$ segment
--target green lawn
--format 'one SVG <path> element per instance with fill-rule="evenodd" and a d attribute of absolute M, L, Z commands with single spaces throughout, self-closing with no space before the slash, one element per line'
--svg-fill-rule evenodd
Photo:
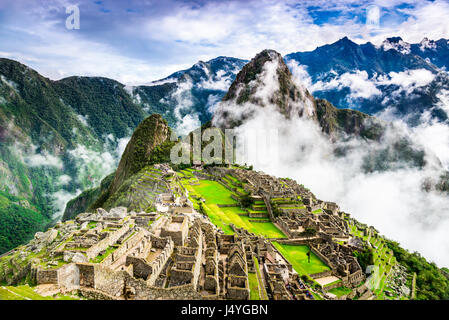
<path fill-rule="evenodd" d="M 342 286 L 342 287 L 335 288 L 328 291 L 329 292 L 336 295 L 337 297 L 341 297 L 341 296 L 349 294 L 352 290 L 346 287 Z"/>
<path fill-rule="evenodd" d="M 185 186 L 188 190 L 192 191 L 199 196 L 205 199 L 205 204 L 203 205 L 207 214 L 213 223 L 219 227 L 221 227 L 226 234 L 232 234 L 233 232 L 229 225 L 231 223 L 241 228 L 245 228 L 247 230 L 256 234 L 264 236 L 268 238 L 285 238 L 286 236 L 276 227 L 270 222 L 251 222 L 248 220 L 253 219 L 246 216 L 241 216 L 238 214 L 246 214 L 240 207 L 218 207 L 217 204 L 237 204 L 237 201 L 231 198 L 231 192 L 218 182 L 207 180 L 200 180 L 200 185 Z"/>
<path fill-rule="evenodd" d="M 313 274 L 317 273 L 332 270 L 312 252 L 311 253 L 310 264 L 308 261 L 307 252 L 309 252 L 309 247 L 304 245 L 291 245 L 281 244 L 277 242 L 273 242 L 274 245 L 281 253 L 292 265 L 295 270 L 299 275 L 308 274 Z"/>
<path fill-rule="evenodd" d="M 221 227 L 226 234 L 233 234 L 233 232 L 229 225 L 231 223 L 238 227 L 242 228 L 259 235 L 269 238 L 285 238 L 286 236 L 275 226 L 270 222 L 252 222 L 248 220 L 260 220 L 264 221 L 264 219 L 258 219 L 250 218 L 247 216 L 240 216 L 239 213 L 245 213 L 238 207 L 219 207 L 214 204 L 206 204 L 204 206 L 209 217 L 213 223 L 219 227 Z"/>
<path fill-rule="evenodd" d="M 257 277 L 255 273 L 248 273 L 248 278 L 250 290 L 250 300 L 260 300 L 259 287 Z"/>
<path fill-rule="evenodd" d="M 6 289 L 5 289 L 2 287 L 0 287 L 0 300 L 25 300 L 25 298 L 15 294 Z"/>
<path fill-rule="evenodd" d="M 232 192 L 227 189 L 222 185 L 216 181 L 208 180 L 200 180 L 199 185 L 195 185 L 191 186 L 196 193 L 200 194 L 205 199 L 207 204 L 234 204 L 238 202 L 230 197 Z"/>

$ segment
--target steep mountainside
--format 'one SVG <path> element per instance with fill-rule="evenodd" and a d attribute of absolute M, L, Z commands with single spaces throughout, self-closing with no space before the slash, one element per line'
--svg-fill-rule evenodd
<path fill-rule="evenodd" d="M 114 193 L 125 180 L 142 169 L 144 166 L 151 164 L 156 147 L 161 146 L 164 142 L 169 142 L 171 131 L 166 121 L 158 114 L 154 114 L 143 121 L 135 130 L 127 146 L 121 159 L 109 192 Z"/>
<path fill-rule="evenodd" d="M 0 180 L 1 190 L 7 193 L 8 197 L 20 197 L 30 204 L 32 212 L 26 207 L 20 209 L 21 218 L 14 218 L 14 208 L 10 206 L 0 208 L 0 253 L 12 247 L 11 240 L 16 245 L 30 238 L 35 231 L 42 230 L 54 219 L 54 214 L 63 209 L 63 201 L 80 190 L 94 186 L 102 179 L 107 172 L 109 165 L 115 166 L 115 152 L 119 139 L 127 137 L 143 118 L 145 113 L 139 105 L 134 104 L 122 85 L 115 81 L 102 78 L 73 77 L 57 81 L 49 80 L 23 64 L 7 59 L 0 59 Z M 11 219 L 16 219 L 16 224 L 10 223 Z M 35 219 L 35 214 L 41 218 Z M 24 230 L 34 230 L 29 233 Z"/>
<path fill-rule="evenodd" d="M 213 124 L 225 128 L 234 127 L 249 118 L 261 108 L 266 108 L 273 105 L 276 110 L 287 118 L 298 117 L 305 117 L 317 121 L 323 132 L 333 137 L 345 134 L 355 136 L 360 136 L 370 139 L 379 139 L 384 129 L 384 125 L 374 118 L 362 112 L 348 109 L 337 109 L 329 102 L 323 99 L 315 99 L 307 90 L 299 84 L 294 82 L 292 74 L 279 53 L 273 50 L 265 50 L 258 54 L 247 64 L 241 70 L 218 106 L 213 119 Z"/>
<path fill-rule="evenodd" d="M 344 133 L 348 135 L 361 137 L 372 140 L 379 140 L 385 129 L 383 124 L 376 118 L 356 110 L 348 109 L 338 109 L 325 99 L 315 99 L 317 118 L 322 129 L 322 131 L 331 136 L 340 133 Z"/>
<path fill-rule="evenodd" d="M 170 141 L 171 130 L 168 126 L 167 122 L 158 114 L 153 114 L 140 123 L 134 132 L 124 151 L 117 169 L 114 173 L 104 179 L 99 187 L 92 189 L 86 191 L 68 203 L 63 218 L 64 221 L 72 218 L 77 214 L 86 210 L 101 207 L 110 208 L 114 206 L 122 205 L 131 206 L 135 209 L 142 204 L 143 198 L 147 198 L 153 188 L 158 188 L 158 183 L 150 169 L 148 167 L 156 163 L 165 162 L 169 162 L 170 151 L 175 142 Z M 139 209 L 144 210 L 152 204 L 148 201 L 147 206 Z M 159 188 L 165 188 L 162 184 Z"/>

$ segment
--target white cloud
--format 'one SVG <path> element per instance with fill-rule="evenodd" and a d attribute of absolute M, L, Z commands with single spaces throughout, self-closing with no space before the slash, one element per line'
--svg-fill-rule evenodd
<path fill-rule="evenodd" d="M 265 0 L 241 2 L 237 1 L 217 2 L 194 5 L 186 3 L 171 3 L 170 10 L 144 18 L 117 22 L 120 26 L 117 36 L 123 40 L 119 42 L 109 41 L 107 37 L 90 36 L 86 33 L 69 32 L 60 27 L 60 21 L 50 17 L 50 10 L 61 10 L 64 3 L 54 2 L 50 5 L 38 6 L 33 13 L 20 17 L 21 25 L 6 25 L 8 31 L 27 39 L 27 46 L 18 46 L 7 39 L 0 45 L 2 54 L 29 64 L 48 77 L 57 78 L 76 74 L 105 76 L 127 83 L 147 83 L 189 66 L 200 59 L 207 60 L 221 55 L 250 58 L 263 49 L 272 48 L 283 54 L 299 51 L 307 51 L 347 36 L 359 43 L 370 41 L 379 46 L 386 37 L 400 36 L 407 42 L 419 42 L 425 37 L 436 39 L 443 37 L 449 38 L 449 26 L 443 22 L 449 14 L 449 4 L 445 1 L 408 1 L 413 7 L 394 9 L 396 13 L 408 14 L 409 18 L 404 21 L 385 13 L 402 1 L 376 1 L 367 3 L 365 7 L 357 1 L 320 2 L 301 1 L 303 2 Z M 381 8 L 380 27 L 375 30 L 365 25 L 366 7 L 373 4 Z M 122 45 L 124 41 L 152 44 L 160 50 L 136 48 L 136 56 L 124 52 Z M 310 10 L 338 12 L 339 16 L 325 23 L 316 24 Z M 147 56 L 143 50 L 149 50 Z M 152 55 L 158 55 L 157 60 Z"/>
<path fill-rule="evenodd" d="M 424 69 L 413 69 L 400 72 L 389 72 L 388 76 L 380 75 L 376 81 L 376 85 L 395 85 L 399 86 L 401 91 L 405 91 L 410 94 L 415 88 L 427 85 L 432 82 L 435 77 L 433 73 L 428 70 Z"/>
<path fill-rule="evenodd" d="M 77 117 L 81 123 L 85 126 L 88 126 L 88 115 L 82 116 L 84 115 L 77 115 Z"/>
<path fill-rule="evenodd" d="M 58 185 L 64 186 L 62 185 L 68 185 L 70 181 L 71 183 L 72 178 L 68 175 L 65 174 L 58 177 Z"/>
<path fill-rule="evenodd" d="M 67 202 L 79 195 L 82 192 L 79 189 L 72 193 L 67 191 L 63 189 L 62 189 L 50 195 L 53 201 L 53 206 L 56 211 L 55 216 L 55 218 L 61 218 L 64 212 Z"/>
<path fill-rule="evenodd" d="M 428 85 L 435 79 L 436 75 L 425 69 L 413 69 L 400 72 L 393 72 L 383 75 L 374 74 L 370 79 L 366 71 L 355 70 L 351 72 L 346 72 L 340 75 L 336 74 L 333 70 L 329 71 L 330 79 L 325 81 L 321 80 L 313 82 L 307 71 L 307 67 L 303 65 L 299 65 L 296 61 L 292 60 L 287 63 L 296 82 L 305 84 L 307 88 L 311 90 L 312 93 L 318 91 L 341 90 L 348 87 L 351 93 L 345 98 L 349 102 L 358 98 L 369 99 L 383 94 L 381 86 L 395 86 L 399 87 L 388 96 L 386 96 L 383 103 L 387 104 L 392 97 L 395 97 L 402 93 L 410 94 L 416 89 Z"/>
<path fill-rule="evenodd" d="M 51 154 L 45 151 L 37 152 L 37 146 L 31 144 L 28 146 L 23 145 L 20 143 L 15 143 L 15 152 L 17 152 L 27 165 L 31 167 L 39 167 L 44 166 L 53 167 L 57 169 L 63 169 L 63 163 L 61 159 L 57 156 Z"/>

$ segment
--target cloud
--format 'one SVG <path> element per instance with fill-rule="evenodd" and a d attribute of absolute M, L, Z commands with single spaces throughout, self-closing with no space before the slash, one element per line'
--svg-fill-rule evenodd
<path fill-rule="evenodd" d="M 53 201 L 53 207 L 56 211 L 54 218 L 61 218 L 64 212 L 66 205 L 69 201 L 77 196 L 81 193 L 81 190 L 79 189 L 74 192 L 69 192 L 63 189 L 62 189 L 52 194 L 51 193 L 51 198 Z"/>
<path fill-rule="evenodd" d="M 320 80 L 312 84 L 311 87 L 312 92 L 316 91 L 335 90 L 341 90 L 346 87 L 350 89 L 350 93 L 347 98 L 348 100 L 360 98 L 368 99 L 372 97 L 377 95 L 381 95 L 383 93 L 376 87 L 377 81 L 368 78 L 368 73 L 364 71 L 357 70 L 353 72 L 347 72 L 330 80 L 326 82 Z"/>
<path fill-rule="evenodd" d="M 28 166 L 33 167 L 53 167 L 62 170 L 63 168 L 63 163 L 61 159 L 57 156 L 51 154 L 46 151 L 37 152 L 38 147 L 32 144 L 27 145 L 17 142 L 14 145 L 14 151 Z"/>
<path fill-rule="evenodd" d="M 105 76 L 127 83 L 147 83 L 184 68 L 199 60 L 206 60 L 222 55 L 249 58 L 264 49 L 271 48 L 283 54 L 299 51 L 307 51 L 347 36 L 359 43 L 371 41 L 379 46 L 386 37 L 400 36 L 406 41 L 418 42 L 426 36 L 433 39 L 449 36 L 449 27 L 442 23 L 449 14 L 449 4 L 444 1 L 339 1 L 331 3 L 324 1 L 252 1 L 200 2 L 180 1 L 116 3 L 109 2 L 103 5 L 108 11 L 99 11 L 99 6 L 83 0 L 79 1 L 81 16 L 81 30 L 65 30 L 65 7 L 70 4 L 65 1 L 47 1 L 45 5 L 18 0 L 14 5 L 1 7 L 5 17 L 2 21 L 0 52 L 5 56 L 22 61 L 32 66 L 45 75 L 56 79 L 75 74 Z M 374 30 L 365 24 L 367 17 L 367 7 L 377 5 L 380 9 L 380 27 Z"/>
<path fill-rule="evenodd" d="M 384 75 L 379 75 L 375 82 L 376 85 L 385 85 L 383 86 L 394 85 L 400 87 L 396 94 L 399 91 L 404 91 L 408 94 L 412 93 L 414 89 L 425 86 L 431 83 L 435 79 L 435 74 L 425 69 L 414 69 L 410 70 L 406 70 L 401 72 L 389 72 L 388 76 Z"/>
<path fill-rule="evenodd" d="M 60 176 L 59 176 L 57 181 L 58 185 L 62 186 L 67 185 L 72 181 L 72 178 L 68 175 L 64 174 Z"/>
<path fill-rule="evenodd" d="M 307 71 L 307 66 L 298 64 L 299 63 L 291 59 L 288 63 L 289 68 L 293 74 L 293 78 L 299 83 L 303 83 L 311 92 L 336 90 L 341 91 L 346 88 L 349 89 L 349 93 L 345 98 L 348 103 L 355 109 L 358 105 L 353 103 L 357 98 L 368 99 L 384 95 L 384 88 L 389 86 L 395 89 L 385 96 L 382 103 L 386 105 L 394 98 L 404 94 L 411 95 L 415 89 L 423 87 L 430 84 L 437 76 L 430 71 L 425 69 L 413 69 L 400 72 L 391 72 L 387 74 L 375 74 L 370 78 L 365 70 L 356 70 L 339 75 L 331 69 L 327 74 L 327 80 L 320 80 L 313 82 Z"/>
<path fill-rule="evenodd" d="M 82 116 L 84 115 L 77 115 L 77 117 L 82 124 L 87 127 L 88 125 L 88 115 Z"/>

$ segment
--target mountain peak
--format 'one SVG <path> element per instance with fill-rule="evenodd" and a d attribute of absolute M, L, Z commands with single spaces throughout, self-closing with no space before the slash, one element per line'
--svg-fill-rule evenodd
<path fill-rule="evenodd" d="M 411 44 L 406 42 L 400 37 L 390 37 L 383 41 L 381 48 L 385 51 L 394 50 L 399 52 L 402 54 L 410 54 L 411 52 Z"/>
<path fill-rule="evenodd" d="M 153 152 L 156 147 L 162 145 L 164 142 L 169 141 L 171 131 L 166 121 L 158 114 L 152 114 L 152 115 L 144 119 L 135 130 L 125 149 L 116 172 L 115 177 L 110 189 L 110 195 L 128 178 L 139 171 L 144 167 L 149 164 Z"/>
<path fill-rule="evenodd" d="M 342 38 L 335 42 L 333 43 L 336 44 L 344 44 L 351 43 L 349 44 L 355 43 L 346 36 Z"/>
<path fill-rule="evenodd" d="M 386 38 L 385 42 L 386 41 L 392 43 L 398 43 L 403 42 L 403 39 L 401 37 L 397 36 L 396 37 L 392 37 Z"/>
<path fill-rule="evenodd" d="M 214 125 L 218 125 L 222 127 L 234 126 L 249 115 L 239 115 L 240 119 L 230 119 L 231 115 L 238 106 L 248 103 L 251 107 L 249 113 L 251 114 L 256 111 L 257 107 L 267 107 L 269 104 L 275 106 L 279 112 L 289 118 L 295 115 L 315 117 L 314 99 L 305 88 L 298 84 L 294 83 L 291 73 L 280 54 L 274 50 L 266 49 L 257 54 L 250 62 L 246 64 L 238 74 L 216 111 L 214 115 Z"/>

